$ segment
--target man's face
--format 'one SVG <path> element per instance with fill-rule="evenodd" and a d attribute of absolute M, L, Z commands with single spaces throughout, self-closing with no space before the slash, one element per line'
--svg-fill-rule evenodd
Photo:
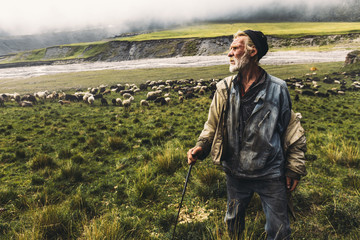
<path fill-rule="evenodd" d="M 245 45 L 246 36 L 241 36 L 234 39 L 230 47 L 230 52 L 229 50 L 228 56 L 230 59 L 230 66 L 229 68 L 230 72 L 237 72 L 244 69 L 248 64 L 249 62 L 250 56 L 247 51 Z"/>

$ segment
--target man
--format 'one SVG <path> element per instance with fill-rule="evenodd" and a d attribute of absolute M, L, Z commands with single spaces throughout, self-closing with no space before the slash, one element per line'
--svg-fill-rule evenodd
<path fill-rule="evenodd" d="M 230 236 L 238 239 L 245 226 L 245 211 L 254 193 L 258 193 L 261 199 L 266 218 L 265 230 L 269 239 L 288 239 L 291 233 L 289 219 L 287 212 L 287 193 L 295 189 L 301 176 L 306 174 L 304 162 L 304 154 L 306 146 L 305 136 L 298 117 L 292 112 L 290 96 L 285 82 L 269 74 L 258 65 L 259 61 L 268 51 L 267 37 L 261 32 L 250 30 L 236 32 L 228 54 L 230 61 L 230 71 L 238 74 L 219 81 L 209 112 L 208 118 L 198 139 L 196 146 L 188 151 L 188 164 L 194 164 L 198 158 L 203 159 L 211 152 L 214 164 L 221 164 L 226 173 L 228 198 L 225 218 Z"/>

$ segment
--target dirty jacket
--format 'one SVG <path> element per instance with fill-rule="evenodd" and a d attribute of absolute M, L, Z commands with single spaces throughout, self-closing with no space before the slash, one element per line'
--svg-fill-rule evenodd
<path fill-rule="evenodd" d="M 226 171 L 231 173 L 238 177 L 251 178 L 272 178 L 284 176 L 284 166 L 287 170 L 287 174 L 294 178 L 298 178 L 306 173 L 304 165 L 304 143 L 306 147 L 305 139 L 300 123 L 296 117 L 292 119 L 290 98 L 285 82 L 266 73 L 266 87 L 260 91 L 255 100 L 257 103 L 245 127 L 239 161 L 234 169 L 233 165 L 229 165 L 224 158 L 224 152 L 227 147 L 226 121 L 226 117 L 228 98 L 228 93 L 235 75 L 224 79 L 217 84 L 217 89 L 210 107 L 208 118 L 200 135 L 196 145 L 201 146 L 203 150 L 202 155 L 198 157 L 203 160 L 210 152 L 214 163 L 223 165 Z M 286 156 L 290 162 L 284 160 Z M 296 136 L 290 135 L 297 132 Z M 289 126 L 295 129 L 288 129 Z"/>

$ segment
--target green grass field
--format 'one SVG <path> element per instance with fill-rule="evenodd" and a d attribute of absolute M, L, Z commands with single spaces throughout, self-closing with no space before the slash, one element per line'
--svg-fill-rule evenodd
<path fill-rule="evenodd" d="M 62 106 L 56 102 L 41 102 L 32 108 L 20 108 L 15 102 L 7 102 L 1 107 L 0 142 L 0 239 L 170 239 L 188 167 L 186 163 L 186 152 L 195 142 L 207 117 L 207 112 L 211 101 L 209 92 L 195 99 L 186 100 L 181 104 L 177 99 L 177 91 L 171 91 L 170 95 L 173 100 L 169 105 L 161 106 L 151 103 L 149 108 L 139 107 L 139 100 L 145 98 L 146 91 L 135 94 L 135 103 L 128 109 L 116 106 L 102 106 L 97 101 L 92 107 L 82 102 Z M 301 112 L 308 142 L 307 163 L 308 175 L 303 178 L 293 197 L 297 220 L 292 222 L 293 239 L 360 239 L 360 154 L 359 149 L 360 91 L 322 98 L 301 95 L 299 101 L 295 101 L 295 91 L 290 89 L 294 110 Z M 226 197 L 224 173 L 212 165 L 208 158 L 194 166 L 183 204 L 180 220 L 177 230 L 176 239 L 229 239 L 223 222 L 226 206 Z M 50 91 L 70 81 L 78 83 L 83 87 L 97 86 L 99 82 L 114 76 L 108 83 L 140 83 L 148 79 L 157 80 L 189 78 L 207 80 L 228 75 L 226 66 L 204 68 L 147 70 L 141 71 L 104 71 L 75 74 L 63 74 L 33 79 L 38 85 L 31 90 L 36 90 L 43 86 Z M 255 196 L 247 211 L 247 226 L 242 239 L 264 239 L 264 216 L 259 198 Z M 341 74 L 346 70 L 338 63 L 317 65 L 322 92 L 335 87 L 339 88 L 338 84 L 326 84 L 321 81 L 325 76 L 346 81 L 348 88 L 354 80 L 359 81 L 359 65 L 354 67 L 354 74 Z M 310 65 L 266 66 L 267 72 L 283 78 L 294 77 L 307 81 Z M 109 101 L 119 95 L 113 93 L 106 97 Z M 72 93 L 74 85 L 62 86 Z M 58 79 L 54 83 L 51 78 Z"/>
<path fill-rule="evenodd" d="M 174 38 L 206 38 L 232 35 L 240 29 L 242 30 L 251 29 L 261 31 L 265 34 L 282 38 L 294 38 L 312 35 L 332 35 L 339 34 L 360 33 L 360 22 L 279 22 L 277 23 L 239 23 L 217 24 L 211 24 L 197 25 L 162 31 L 157 31 L 153 33 L 143 34 L 136 36 L 125 38 L 120 38 L 119 40 L 139 41 L 148 40 Z"/>

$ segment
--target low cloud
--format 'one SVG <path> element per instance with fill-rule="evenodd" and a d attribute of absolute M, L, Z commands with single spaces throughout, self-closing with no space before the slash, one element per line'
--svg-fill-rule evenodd
<path fill-rule="evenodd" d="M 197 21 L 233 20 L 250 21 L 332 21 L 354 21 L 359 20 L 360 12 L 359 8 L 360 0 L 326 0 L 291 0 L 286 2 L 279 0 L 261 0 L 255 1 L 245 0 L 241 1 L 237 0 L 196 0 L 171 1 L 165 0 L 139 0 L 135 1 L 121 0 L 104 0 L 100 1 L 84 0 L 57 0 L 53 1 L 43 0 L 12 0 L 2 4 L 0 11 L 0 35 L 20 35 L 56 31 L 69 31 L 87 28 L 107 28 L 112 31 L 122 32 L 152 28 L 161 28 Z"/>

